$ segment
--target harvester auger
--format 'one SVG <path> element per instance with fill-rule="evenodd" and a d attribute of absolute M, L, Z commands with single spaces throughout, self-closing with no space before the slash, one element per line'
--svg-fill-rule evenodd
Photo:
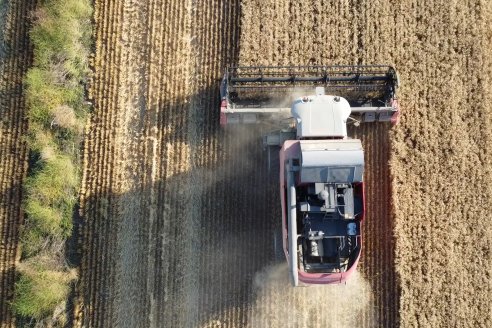
<path fill-rule="evenodd" d="M 362 244 L 361 227 L 365 210 L 363 173 L 364 169 L 364 157 L 361 141 L 347 137 L 347 123 L 388 122 L 397 123 L 399 114 L 396 92 L 399 81 L 395 69 L 389 66 L 373 65 L 365 66 L 250 67 L 231 67 L 226 70 L 221 85 L 220 125 L 247 124 L 269 122 L 279 128 L 263 136 L 264 147 L 279 147 L 280 193 L 282 212 L 282 245 L 288 263 L 292 284 L 331 284 L 344 282 L 356 268 L 360 256 Z"/>

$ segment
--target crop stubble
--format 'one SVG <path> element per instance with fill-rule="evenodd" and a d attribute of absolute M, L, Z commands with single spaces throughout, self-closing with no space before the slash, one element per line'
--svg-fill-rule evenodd
<path fill-rule="evenodd" d="M 165 184 L 165 179 L 188 170 L 189 152 L 185 144 L 184 117 L 178 114 L 186 109 L 183 100 L 190 94 L 187 77 L 189 50 L 184 45 L 189 33 L 189 24 L 183 18 L 186 12 L 186 3 L 180 2 L 151 1 L 144 3 L 137 1 L 96 1 L 95 6 L 96 36 L 96 52 L 94 58 L 94 74 L 91 89 L 95 112 L 87 127 L 88 135 L 85 147 L 85 164 L 81 204 L 83 252 L 76 315 L 77 324 L 84 326 L 106 326 L 110 324 L 135 327 L 149 325 L 155 319 L 148 314 L 155 314 L 154 307 L 171 308 L 160 303 L 172 302 L 154 295 L 166 284 L 172 286 L 173 282 L 162 281 L 163 271 L 169 268 L 156 265 L 166 254 L 154 244 L 163 245 L 164 233 L 179 233 L 175 222 L 164 216 L 170 215 L 179 216 L 183 209 L 178 200 L 174 202 L 175 207 L 171 211 L 169 198 L 163 199 L 164 191 L 176 198 Z M 162 232 L 162 224 L 170 226 Z"/>
<path fill-rule="evenodd" d="M 185 311 L 198 301 L 193 297 L 197 261 L 192 246 L 203 233 L 195 226 L 201 215 L 200 203 L 202 178 L 195 173 L 188 174 L 192 165 L 205 167 L 215 161 L 213 149 L 218 146 L 210 131 L 215 129 L 216 113 L 211 111 L 203 116 L 202 107 L 217 107 L 215 80 L 223 65 L 207 57 L 228 56 L 222 43 L 230 44 L 233 33 L 207 22 L 212 15 L 225 24 L 231 20 L 226 14 L 237 9 L 237 4 L 228 2 L 154 1 L 143 3 L 136 1 L 117 2 L 95 1 L 95 22 L 96 52 L 94 56 L 94 73 L 91 89 L 95 112 L 88 124 L 84 155 L 84 174 L 81 198 L 81 245 L 83 245 L 80 283 L 78 287 L 75 314 L 77 326 L 105 326 L 113 324 L 130 327 L 162 325 L 164 321 L 187 326 L 194 320 L 198 320 L 199 311 L 193 316 Z M 202 48 L 204 42 L 217 42 L 219 46 Z M 193 17 L 196 23 L 192 28 L 190 23 Z"/>
<path fill-rule="evenodd" d="M 27 155 L 26 146 L 23 136 L 26 130 L 25 109 L 25 100 L 23 96 L 23 90 L 22 79 L 31 61 L 31 50 L 27 35 L 28 27 L 27 18 L 34 5 L 34 1 L 5 1 L 0 9 L 0 111 L 1 115 L 0 128 L 0 236 L 1 240 L 0 249 L 0 326 L 5 327 L 14 326 L 14 319 L 8 304 L 12 301 L 15 276 L 15 266 L 19 256 L 18 241 L 19 228 L 23 220 L 21 209 L 22 190 L 21 186 L 27 170 Z"/>

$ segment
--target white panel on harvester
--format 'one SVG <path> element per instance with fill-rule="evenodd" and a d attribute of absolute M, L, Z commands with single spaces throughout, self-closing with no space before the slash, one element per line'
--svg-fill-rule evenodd
<path fill-rule="evenodd" d="M 346 123 L 351 111 L 350 105 L 347 100 L 341 97 L 326 95 L 316 95 L 299 98 L 292 103 L 292 115 L 296 120 L 297 138 L 316 137 L 341 137 L 343 138 L 347 136 Z"/>
<path fill-rule="evenodd" d="M 347 140 L 300 140 L 301 154 L 301 182 L 345 182 L 349 183 L 362 181 L 364 165 L 364 158 L 362 146 L 360 140 L 356 139 L 351 139 Z"/>

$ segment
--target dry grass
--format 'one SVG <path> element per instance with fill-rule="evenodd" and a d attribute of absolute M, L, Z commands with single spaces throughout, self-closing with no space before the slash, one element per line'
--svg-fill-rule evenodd
<path fill-rule="evenodd" d="M 52 124 L 63 128 L 70 129 L 75 127 L 80 126 L 80 122 L 78 122 L 74 111 L 70 106 L 62 105 L 55 108 L 52 113 L 53 117 Z"/>

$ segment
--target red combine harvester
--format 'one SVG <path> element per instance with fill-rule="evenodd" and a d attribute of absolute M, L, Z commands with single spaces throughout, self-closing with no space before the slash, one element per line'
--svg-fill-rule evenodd
<path fill-rule="evenodd" d="M 292 284 L 331 284 L 344 282 L 356 268 L 361 252 L 362 243 L 361 228 L 365 210 L 363 173 L 364 169 L 364 154 L 360 140 L 348 138 L 346 125 L 382 121 L 397 123 L 399 111 L 395 93 L 399 83 L 396 71 L 390 66 L 372 65 L 366 66 L 255 67 L 231 67 L 227 69 L 221 84 L 220 125 L 262 123 L 267 122 L 280 128 L 263 136 L 263 145 L 268 147 L 270 159 L 270 148 L 279 146 L 280 194 L 282 210 L 282 245 L 288 263 Z"/>

